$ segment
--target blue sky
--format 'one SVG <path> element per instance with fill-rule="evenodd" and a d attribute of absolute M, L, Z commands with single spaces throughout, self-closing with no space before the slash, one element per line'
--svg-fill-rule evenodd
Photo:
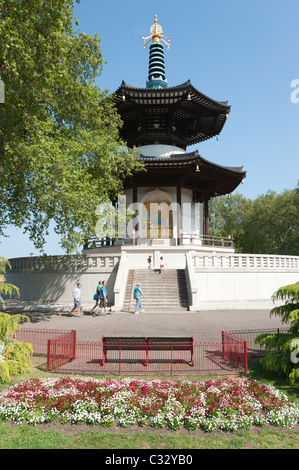
<path fill-rule="evenodd" d="M 196 148 L 203 157 L 218 164 L 230 166 L 243 166 L 247 174 L 244 184 L 235 191 L 253 199 L 270 190 L 278 192 L 296 187 L 299 179 L 299 103 L 292 102 L 291 93 L 299 101 L 299 66 L 298 62 L 299 42 L 299 0 L 252 0 L 248 2 L 237 0 L 192 0 L 186 3 L 176 0 L 161 0 L 157 2 L 146 2 L 138 0 L 102 2 L 98 0 L 81 0 L 80 4 L 75 6 L 75 15 L 79 21 L 78 29 L 89 34 L 99 34 L 103 56 L 107 63 L 96 83 L 102 89 L 107 88 L 112 92 L 118 88 L 123 80 L 134 86 L 145 87 L 148 69 L 148 49 L 143 49 L 142 37 L 147 36 L 156 14 L 166 36 L 171 36 L 170 50 L 165 50 L 166 77 L 169 87 L 184 83 L 188 78 L 196 89 L 216 100 L 228 101 L 231 106 L 231 113 L 218 141 L 215 139 L 187 148 L 192 151 Z M 11 238 L 0 238 L 0 254 L 8 258 L 38 254 L 26 236 L 19 230 L 11 228 L 6 232 Z M 57 237 L 51 232 L 46 249 L 47 254 L 62 254 Z M 297 79 L 298 83 L 294 89 L 290 84 Z"/>

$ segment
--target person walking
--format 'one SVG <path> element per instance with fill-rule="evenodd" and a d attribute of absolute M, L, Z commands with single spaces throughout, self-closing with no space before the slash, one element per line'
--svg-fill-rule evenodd
<path fill-rule="evenodd" d="M 160 274 L 162 274 L 164 267 L 168 264 L 164 261 L 163 257 L 160 257 Z"/>
<path fill-rule="evenodd" d="M 74 304 L 74 306 L 70 313 L 71 317 L 73 311 L 77 310 L 77 317 L 80 317 L 81 315 L 81 283 L 77 283 L 77 285 L 73 292 Z"/>
<path fill-rule="evenodd" d="M 108 312 L 107 302 L 108 304 L 107 289 L 107 284 L 105 280 L 104 282 L 103 280 L 102 285 L 100 292 L 100 308 L 102 308 L 102 315 L 104 311 L 106 316 L 110 316 L 111 314 L 112 313 Z"/>
<path fill-rule="evenodd" d="M 141 285 L 139 281 L 134 288 L 134 299 L 136 299 L 135 312 L 135 314 L 139 314 L 139 313 L 144 311 L 141 301 L 141 295 L 144 299 L 144 295 L 140 287 Z"/>
<path fill-rule="evenodd" d="M 96 302 L 92 309 L 91 308 L 90 314 L 92 314 L 95 318 L 95 316 L 99 316 L 98 314 L 93 312 L 96 308 L 97 310 L 100 300 L 100 292 L 102 285 L 102 281 L 98 281 L 98 286 L 97 284 L 96 292 L 94 296 L 94 299 Z"/>
<path fill-rule="evenodd" d="M 152 265 L 152 259 L 150 254 L 148 260 L 147 258 L 148 264 L 148 269 L 151 269 L 152 268 L 151 263 Z"/>

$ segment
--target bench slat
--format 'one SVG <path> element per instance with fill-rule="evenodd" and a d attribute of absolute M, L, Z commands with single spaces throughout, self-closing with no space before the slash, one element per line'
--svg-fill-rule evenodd
<path fill-rule="evenodd" d="M 103 340 L 103 342 L 108 343 L 133 343 L 140 342 L 145 343 L 146 340 L 145 337 L 104 337 Z"/>
<path fill-rule="evenodd" d="M 148 344 L 149 343 L 160 343 L 158 342 L 165 343 L 191 343 L 192 341 L 192 337 L 147 337 Z"/>

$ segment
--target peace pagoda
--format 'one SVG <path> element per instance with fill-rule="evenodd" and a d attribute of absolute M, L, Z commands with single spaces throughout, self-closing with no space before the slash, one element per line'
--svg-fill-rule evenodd
<path fill-rule="evenodd" d="M 10 260 L 12 268 L 7 277 L 8 281 L 20 288 L 23 300 L 66 304 L 71 301 L 74 285 L 80 280 L 86 301 L 92 304 L 95 287 L 100 279 L 107 281 L 109 306 L 116 312 L 130 312 L 134 310 L 133 287 L 140 281 L 146 298 L 144 305 L 146 314 L 153 312 L 147 321 L 154 322 L 156 313 L 167 310 L 171 312 L 201 311 L 207 309 L 272 308 L 271 296 L 280 286 L 294 283 L 298 275 L 299 257 L 235 253 L 231 237 L 227 234 L 217 238 L 212 236 L 209 229 L 209 200 L 222 195 L 229 196 L 240 184 L 247 174 L 242 167 L 232 167 L 216 164 L 201 155 L 198 150 L 187 151 L 189 147 L 219 136 L 229 116 L 231 109 L 227 101 L 216 101 L 197 90 L 189 80 L 182 84 L 168 88 L 165 72 L 164 48 L 170 46 L 170 38 L 166 37 L 155 15 L 154 24 L 150 28 L 149 35 L 143 39 L 144 48 L 149 46 L 149 59 L 148 76 L 145 88 L 133 86 L 123 81 L 112 97 L 123 122 L 120 135 L 129 148 L 135 149 L 137 161 L 143 164 L 143 171 L 137 171 L 125 181 L 123 194 L 109 204 L 117 213 L 117 230 L 110 234 L 99 228 L 96 239 L 87 240 L 82 251 L 82 259 L 78 261 L 67 257 L 54 256 L 47 260 L 38 257 L 18 258 Z M 162 276 L 159 272 L 161 256 L 167 265 Z M 152 260 L 150 270 L 147 261 L 150 255 Z"/>
<path fill-rule="evenodd" d="M 219 239 L 210 236 L 209 227 L 209 200 L 220 195 L 228 195 L 236 189 L 247 174 L 239 167 L 231 167 L 218 165 L 202 157 L 197 150 L 188 153 L 188 147 L 214 137 L 218 138 L 230 113 L 230 107 L 226 101 L 216 101 L 197 90 L 189 80 L 180 85 L 168 88 L 165 76 L 164 46 L 169 48 L 170 38 L 165 36 L 156 16 L 148 36 L 142 39 L 145 48 L 150 42 L 148 78 L 145 89 L 130 85 L 123 81 L 114 94 L 114 101 L 123 122 L 120 135 L 129 148 L 137 148 L 137 159 L 143 163 L 145 171 L 139 171 L 125 181 L 124 192 L 126 207 L 139 213 L 130 229 L 116 241 L 113 237 L 91 241 L 84 248 L 93 247 L 102 248 L 121 243 L 126 245 L 131 244 L 150 248 L 154 246 L 175 247 L 184 245 L 188 249 L 203 247 L 213 249 L 217 246 L 232 248 L 232 241 L 227 234 Z"/>

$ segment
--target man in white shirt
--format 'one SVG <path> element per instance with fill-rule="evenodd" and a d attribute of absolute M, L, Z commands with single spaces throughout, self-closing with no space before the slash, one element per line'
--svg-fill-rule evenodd
<path fill-rule="evenodd" d="M 77 315 L 78 317 L 81 316 L 81 283 L 77 283 L 77 285 L 73 292 L 74 304 L 74 306 L 70 313 L 71 315 L 73 311 L 77 309 Z"/>

